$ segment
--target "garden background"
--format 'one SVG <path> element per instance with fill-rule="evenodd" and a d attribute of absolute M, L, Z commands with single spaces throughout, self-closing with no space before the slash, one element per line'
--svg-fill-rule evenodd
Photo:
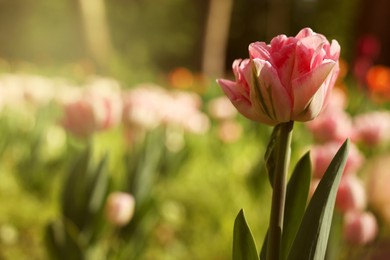
<path fill-rule="evenodd" d="M 2 0 L 0 4 L 0 259 L 134 259 L 231 259 L 233 221 L 240 209 L 244 208 L 259 248 L 264 237 L 268 223 L 271 191 L 263 160 L 271 128 L 245 119 L 234 111 L 214 79 L 222 77 L 233 78 L 230 67 L 234 59 L 248 57 L 248 44 L 257 41 L 269 42 L 277 34 L 295 35 L 301 28 L 309 27 L 331 39 L 336 39 L 341 45 L 340 75 L 336 88 L 342 92 L 345 111 L 355 130 L 361 116 L 380 111 L 387 116 L 390 98 L 390 35 L 387 30 L 390 19 L 390 1 L 381 0 L 247 0 L 243 1 L 223 0 L 194 1 L 184 0 L 109 0 L 75 0 L 63 1 L 41 0 Z M 383 183 L 388 183 L 390 126 L 390 116 L 380 120 L 370 119 L 362 124 L 377 130 L 374 142 L 356 138 L 356 148 L 361 162 L 356 172 L 364 191 L 362 207 L 374 215 L 379 231 L 371 241 L 348 241 L 343 232 L 343 211 L 336 208 L 334 229 L 330 240 L 329 259 L 386 259 L 389 255 L 390 195 Z M 127 192 L 135 198 L 135 211 L 129 223 L 118 225 L 107 219 L 106 198 L 115 191 Z M 292 161 L 296 162 L 314 143 L 321 143 L 310 126 L 297 122 L 294 132 Z"/>

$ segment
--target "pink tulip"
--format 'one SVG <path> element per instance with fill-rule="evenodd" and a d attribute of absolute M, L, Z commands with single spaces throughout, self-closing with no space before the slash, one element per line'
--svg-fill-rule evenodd
<path fill-rule="evenodd" d="M 336 200 L 336 205 L 338 209 L 342 212 L 346 212 L 352 210 L 362 210 L 366 207 L 367 203 L 366 191 L 361 180 L 355 175 L 348 175 L 343 177 L 338 188 Z"/>
<path fill-rule="evenodd" d="M 315 33 L 310 28 L 305 28 L 294 37 L 288 37 L 284 35 L 280 35 L 272 39 L 271 43 L 257 42 L 250 44 L 249 49 L 250 59 L 235 60 L 233 64 L 233 71 L 235 75 L 235 81 L 220 79 L 217 82 L 239 112 L 251 120 L 258 121 L 270 125 L 274 125 L 292 120 L 301 121 L 309 121 L 317 116 L 325 103 L 329 92 L 333 87 L 339 71 L 338 61 L 340 53 L 340 46 L 334 39 L 331 44 L 323 35 Z"/>
<path fill-rule="evenodd" d="M 351 211 L 344 215 L 344 226 L 343 231 L 345 240 L 352 244 L 360 245 L 364 245 L 374 240 L 378 232 L 378 225 L 375 217 L 372 213 L 368 212 Z"/>
<path fill-rule="evenodd" d="M 71 102 L 68 102 L 63 105 L 64 114 L 61 122 L 63 127 L 71 133 L 76 136 L 83 138 L 85 138 L 92 134 L 96 129 L 96 125 L 93 107 L 89 101 L 81 98 L 82 99 L 75 100 Z"/>
<path fill-rule="evenodd" d="M 71 99 L 62 101 L 63 113 L 62 124 L 68 131 L 76 136 L 83 138 L 87 137 L 96 131 L 108 129 L 120 123 L 122 108 L 120 95 L 116 95 L 112 93 L 105 93 L 91 92 L 89 89 L 76 95 Z"/>
<path fill-rule="evenodd" d="M 313 146 L 311 150 L 311 157 L 313 168 L 313 176 L 317 178 L 322 178 L 331 161 L 340 147 L 340 143 L 333 142 L 331 143 L 325 143 L 327 144 Z M 357 172 L 362 165 L 364 158 L 361 153 L 353 143 L 351 143 L 347 160 L 343 175 L 353 174 Z"/>
<path fill-rule="evenodd" d="M 384 111 L 382 112 L 378 111 L 368 113 L 359 115 L 354 118 L 354 130 L 353 141 L 361 142 L 365 144 L 370 146 L 374 146 L 386 141 L 390 141 L 390 113 Z"/>
<path fill-rule="evenodd" d="M 108 221 L 112 224 L 118 226 L 123 226 L 127 224 L 131 219 L 134 213 L 135 205 L 135 201 L 132 195 L 122 192 L 113 192 L 108 196 L 106 204 L 106 216 Z"/>
<path fill-rule="evenodd" d="M 311 121 L 307 123 L 307 127 L 313 135 L 315 140 L 318 142 L 333 142 L 331 141 L 341 142 L 346 139 L 351 137 L 352 129 L 352 121 L 349 115 L 342 110 L 337 111 L 328 111 L 320 114 L 316 119 Z"/>
<path fill-rule="evenodd" d="M 316 119 L 308 122 L 306 124 L 308 128 L 313 135 L 314 139 L 318 142 L 342 142 L 346 139 L 351 137 L 352 133 L 352 121 L 349 115 L 344 110 L 346 106 L 346 97 L 344 92 L 338 88 L 334 88 L 331 92 L 328 101 L 326 105 Z"/>

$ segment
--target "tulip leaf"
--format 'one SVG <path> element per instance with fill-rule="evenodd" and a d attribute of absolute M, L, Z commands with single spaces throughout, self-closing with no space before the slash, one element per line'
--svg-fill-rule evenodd
<path fill-rule="evenodd" d="M 81 230 L 84 224 L 85 216 L 85 210 L 87 207 L 87 199 L 85 195 L 85 186 L 87 182 L 87 173 L 90 169 L 91 165 L 90 165 L 92 150 L 90 146 L 88 146 L 77 159 L 73 167 L 71 167 L 64 185 L 62 193 L 62 213 L 66 219 L 71 221 Z"/>
<path fill-rule="evenodd" d="M 330 164 L 311 199 L 304 215 L 298 231 L 291 248 L 288 257 L 289 260 L 294 260 L 298 259 L 303 260 L 323 260 L 325 256 L 329 233 L 331 225 L 338 186 L 344 169 L 348 153 L 349 142 L 347 139 L 338 151 Z"/>
<path fill-rule="evenodd" d="M 253 236 L 245 218 L 244 211 L 241 209 L 237 216 L 235 220 L 234 226 L 233 241 L 233 260 L 260 260 L 258 255 L 256 245 Z"/>
<path fill-rule="evenodd" d="M 297 223 L 300 223 L 305 211 L 310 186 L 311 174 L 310 154 L 306 153 L 298 162 L 287 185 L 286 198 L 282 243 L 282 259 L 286 259 L 288 253 L 299 226 Z M 262 260 L 266 258 L 268 232 L 267 231 L 260 254 L 260 259 Z"/>
<path fill-rule="evenodd" d="M 72 259 L 85 259 L 85 250 L 79 241 L 75 227 L 65 223 L 61 220 L 57 220 L 48 224 L 45 229 L 45 243 L 47 250 L 50 255 L 51 259 L 61 260 Z"/>
<path fill-rule="evenodd" d="M 260 253 L 260 260 L 266 260 L 267 251 L 268 235 L 268 229 L 264 239 L 262 247 Z"/>
<path fill-rule="evenodd" d="M 266 152 L 265 153 L 264 159 L 266 163 L 266 166 L 270 183 L 273 188 L 274 173 L 275 171 L 276 159 L 276 151 L 275 146 L 279 137 L 280 133 L 281 125 L 279 124 L 274 127 L 274 128 L 269 141 Z"/>
<path fill-rule="evenodd" d="M 282 245 L 282 259 L 286 259 L 290 248 L 292 244 L 301 222 L 305 212 L 311 181 L 311 166 L 310 155 L 308 151 L 297 163 L 291 176 L 287 186 L 285 208 L 283 228 Z"/>

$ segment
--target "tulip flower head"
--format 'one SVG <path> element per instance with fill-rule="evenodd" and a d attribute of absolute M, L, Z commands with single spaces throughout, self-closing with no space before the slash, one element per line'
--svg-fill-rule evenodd
<path fill-rule="evenodd" d="M 323 35 L 315 33 L 310 28 L 304 28 L 294 37 L 288 37 L 284 35 L 280 35 L 272 39 L 271 43 L 256 42 L 249 45 L 249 59 L 238 59 L 233 62 L 233 70 L 235 77 L 235 81 L 223 79 L 217 80 L 222 89 L 240 113 L 252 120 L 270 125 L 274 125 L 292 120 L 299 121 L 308 121 L 314 119 L 320 112 L 330 91 L 333 87 L 339 71 L 338 61 L 340 53 L 340 45 L 334 40 L 330 43 Z"/>

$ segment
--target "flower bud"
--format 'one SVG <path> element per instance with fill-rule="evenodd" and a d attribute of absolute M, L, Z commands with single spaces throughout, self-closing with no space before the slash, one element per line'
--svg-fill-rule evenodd
<path fill-rule="evenodd" d="M 108 196 L 106 204 L 106 217 L 109 222 L 114 225 L 118 226 L 122 226 L 126 225 L 130 221 L 133 216 L 135 207 L 135 200 L 132 195 L 122 192 L 113 192 Z"/>

